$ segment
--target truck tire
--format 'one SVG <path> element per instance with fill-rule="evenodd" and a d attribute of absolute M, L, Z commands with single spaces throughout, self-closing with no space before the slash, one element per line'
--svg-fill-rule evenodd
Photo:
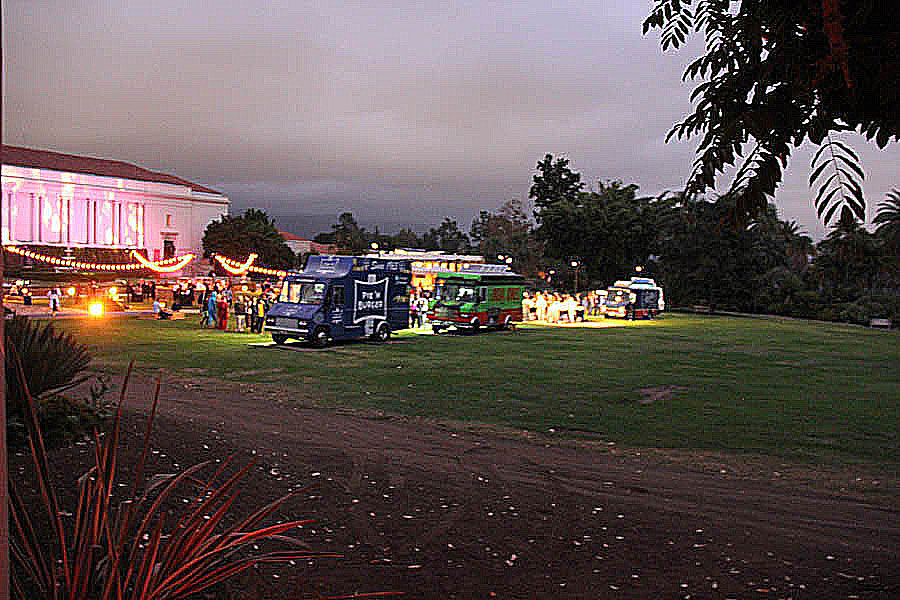
<path fill-rule="evenodd" d="M 434 334 L 438 335 L 439 334 L 443 331 L 443 327 L 438 325 L 432 325 L 432 329 Z"/>
<path fill-rule="evenodd" d="M 288 338 L 288 336 L 281 334 L 274 334 L 273 332 L 272 337 L 273 341 L 278 345 L 283 345 L 286 341 Z"/>
<path fill-rule="evenodd" d="M 372 335 L 372 340 L 383 343 L 389 341 L 391 334 L 391 330 L 389 325 L 385 321 L 377 327 L 375 332 Z"/>
<path fill-rule="evenodd" d="M 315 328 L 311 337 L 311 341 L 314 346 L 318 348 L 323 348 L 329 345 L 329 336 L 328 329 L 324 326 L 320 325 Z"/>

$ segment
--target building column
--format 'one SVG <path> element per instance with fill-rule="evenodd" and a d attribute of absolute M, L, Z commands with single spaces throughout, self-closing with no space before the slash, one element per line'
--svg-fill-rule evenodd
<path fill-rule="evenodd" d="M 30 193 L 32 211 L 31 215 L 32 241 L 40 241 L 40 221 L 41 213 L 40 206 L 41 202 L 39 197 L 35 193 Z"/>

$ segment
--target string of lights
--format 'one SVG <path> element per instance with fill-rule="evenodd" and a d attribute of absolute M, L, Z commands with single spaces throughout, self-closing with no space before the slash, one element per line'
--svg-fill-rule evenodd
<path fill-rule="evenodd" d="M 183 268 L 195 258 L 195 255 L 190 253 L 179 257 L 177 261 L 172 264 L 161 265 L 158 263 L 153 263 L 149 261 L 136 251 L 132 251 L 132 255 L 137 259 L 140 264 L 147 268 L 160 273 L 168 273 L 177 271 Z"/>
<path fill-rule="evenodd" d="M 132 271 L 144 269 L 148 269 L 160 272 L 173 272 L 183 268 L 196 257 L 192 254 L 188 254 L 159 261 L 148 261 L 135 251 L 131 253 L 139 261 L 134 263 L 97 263 L 52 256 L 14 246 L 4 246 L 5 250 L 24 257 L 54 265 L 87 270 L 104 271 Z"/>
<path fill-rule="evenodd" d="M 218 254 L 214 254 L 214 259 L 228 272 L 233 275 L 242 275 L 247 272 L 258 255 L 252 252 L 244 263 L 239 263 L 231 259 Z"/>
<path fill-rule="evenodd" d="M 138 261 L 134 263 L 103 263 L 89 262 L 47 255 L 15 246 L 4 246 L 5 250 L 24 257 L 54 265 L 86 270 L 105 271 L 113 272 L 118 271 L 132 271 L 146 269 L 161 273 L 171 273 L 181 270 L 197 257 L 191 253 L 177 257 L 156 261 L 150 261 L 136 251 L 132 250 L 131 254 Z M 278 277 L 283 277 L 287 276 L 287 271 L 256 266 L 252 265 L 258 255 L 252 252 L 243 263 L 218 254 L 213 256 L 225 270 L 233 275 L 243 275 L 249 272 Z"/>
<path fill-rule="evenodd" d="M 230 273 L 236 275 L 242 275 L 249 272 L 280 277 L 286 277 L 287 271 L 262 267 L 253 266 L 252 263 L 258 255 L 252 253 L 245 262 L 241 263 L 233 259 L 217 254 L 214 258 Z"/>

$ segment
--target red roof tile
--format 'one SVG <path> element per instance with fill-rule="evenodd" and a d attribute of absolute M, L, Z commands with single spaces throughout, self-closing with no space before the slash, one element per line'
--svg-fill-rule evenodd
<path fill-rule="evenodd" d="M 125 162 L 66 154 L 43 150 L 39 150 L 13 146 L 2 145 L 2 164 L 30 168 L 38 168 L 119 178 L 186 186 L 194 191 L 213 194 L 221 194 L 214 190 L 170 175 L 153 172 Z"/>
<path fill-rule="evenodd" d="M 289 232 L 282 230 L 278 229 L 278 231 L 286 241 L 308 241 L 306 239 Z"/>

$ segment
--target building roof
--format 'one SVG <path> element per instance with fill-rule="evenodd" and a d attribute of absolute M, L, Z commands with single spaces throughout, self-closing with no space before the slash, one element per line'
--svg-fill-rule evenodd
<path fill-rule="evenodd" d="M 279 229 L 277 230 L 286 241 L 310 241 L 295 234 L 288 232 L 284 230 Z"/>
<path fill-rule="evenodd" d="M 3 144 L 2 149 L 2 164 L 20 167 L 46 169 L 65 172 L 69 172 L 185 186 L 196 192 L 222 195 L 219 192 L 174 176 L 150 171 L 134 165 L 120 161 L 59 153 L 50 151 L 11 146 Z"/>

